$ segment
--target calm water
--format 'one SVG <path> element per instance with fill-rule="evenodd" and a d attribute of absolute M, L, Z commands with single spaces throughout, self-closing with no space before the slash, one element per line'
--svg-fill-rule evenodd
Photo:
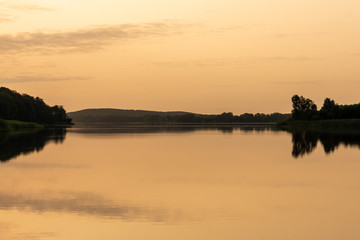
<path fill-rule="evenodd" d="M 90 128 L 74 128 L 66 130 L 50 130 L 40 133 L 0 137 L 0 239 L 124 239 L 128 240 L 137 239 L 171 240 L 205 239 L 286 240 L 290 239 L 313 240 L 360 240 L 358 221 L 360 214 L 360 135 L 351 131 L 277 131 L 267 127 L 228 127 L 224 128 L 166 127 L 144 127 L 94 126 Z"/>

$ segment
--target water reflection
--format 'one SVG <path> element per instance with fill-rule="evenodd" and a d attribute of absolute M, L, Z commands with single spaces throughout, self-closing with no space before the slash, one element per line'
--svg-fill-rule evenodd
<path fill-rule="evenodd" d="M 292 153 L 293 157 L 297 158 L 313 152 L 317 146 L 319 141 L 322 145 L 325 153 L 329 154 L 333 152 L 341 145 L 360 148 L 360 130 L 358 129 L 351 130 L 347 129 L 328 129 L 324 130 L 318 129 L 319 130 L 311 129 L 298 129 L 294 130 L 286 130 L 292 133 L 292 137 L 293 147 Z"/>
<path fill-rule="evenodd" d="M 270 126 L 224 126 L 142 126 L 138 127 L 112 126 L 82 129 L 76 126 L 59 135 L 48 133 L 45 137 L 40 133 L 32 137 L 25 135 L 25 140 L 9 140 L 8 146 L 20 146 L 33 138 L 48 139 L 41 144 L 28 144 L 33 152 L 42 148 L 46 151 L 2 164 L 0 168 L 0 212 L 3 217 L 0 221 L 0 239 L 151 239 L 177 239 L 189 238 L 215 240 L 224 238 L 229 239 L 262 239 L 277 240 L 294 239 L 294 233 L 304 233 L 298 239 L 316 240 L 321 239 L 345 239 L 342 234 L 344 229 L 355 239 L 359 239 L 360 233 L 355 224 L 348 227 L 349 223 L 355 223 L 360 213 L 357 207 L 360 200 L 359 184 L 360 151 L 343 151 L 342 144 L 359 145 L 357 141 L 359 135 L 353 131 L 299 129 L 295 130 L 283 130 Z M 294 161 L 291 155 L 294 142 L 294 156 L 308 156 L 317 146 L 319 154 L 314 154 L 320 161 Z M 339 143 L 342 149 L 325 164 L 322 160 L 327 159 L 321 146 L 334 150 Z M 54 141 L 63 142 L 66 134 L 66 139 L 63 145 L 45 144 Z M 15 225 L 9 229 L 2 228 L 2 222 Z M 7 150 L 3 142 L 2 153 Z M 342 219 L 340 226 L 338 219 Z M 315 230 L 309 233 L 308 229 Z"/>
<path fill-rule="evenodd" d="M 0 210 L 10 210 L 27 211 L 41 213 L 51 212 L 64 213 L 68 213 L 80 215 L 96 216 L 96 217 L 120 219 L 128 221 L 172 222 L 173 221 L 181 221 L 184 216 L 180 210 L 172 210 L 161 207 L 139 206 L 127 203 L 119 204 L 115 203 L 100 196 L 88 193 L 68 192 L 60 192 L 55 194 L 50 192 L 38 196 L 22 194 L 13 194 L 4 192 L 0 192 Z"/>
<path fill-rule="evenodd" d="M 59 143 L 63 143 L 65 139 L 67 132 L 89 135 L 93 134 L 98 135 L 136 134 L 172 133 L 189 133 L 199 131 L 218 131 L 227 134 L 232 134 L 236 129 L 247 133 L 256 132 L 261 132 L 274 130 L 272 126 L 266 125 L 248 125 L 236 126 L 202 125 L 166 125 L 162 126 L 156 125 L 123 125 L 101 124 L 88 124 L 86 125 L 76 125 L 75 127 L 67 129 L 65 128 L 50 128 L 36 132 L 28 132 L 12 134 L 4 133 L 0 133 L 0 162 L 6 162 L 21 155 L 25 155 L 43 150 L 46 144 L 50 142 Z M 21 164 L 25 167 L 31 167 L 32 165 Z M 47 168 L 47 165 L 41 165 Z"/>
<path fill-rule="evenodd" d="M 194 125 L 188 124 L 180 125 L 139 125 L 131 124 L 127 125 L 99 124 L 88 124 L 84 125 L 77 125 L 69 130 L 74 133 L 87 134 L 127 134 L 125 133 L 134 134 L 157 133 L 188 133 L 198 131 L 219 131 L 223 133 L 232 133 L 236 130 L 247 132 L 262 132 L 266 131 L 275 130 L 274 127 L 275 126 L 258 124 L 259 125 L 210 125 Z"/>
<path fill-rule="evenodd" d="M 313 152 L 320 142 L 326 154 L 332 153 L 341 145 L 360 148 L 360 129 L 308 129 L 304 128 L 290 129 L 280 129 L 273 125 L 187 125 L 123 125 L 101 124 L 93 124 L 89 125 L 78 125 L 68 130 L 61 128 L 56 128 L 48 129 L 34 133 L 8 134 L 0 135 L 0 161 L 5 162 L 17 157 L 22 154 L 25 155 L 34 152 L 42 151 L 45 146 L 48 142 L 62 143 L 65 139 L 67 131 L 72 133 L 89 135 L 93 134 L 98 135 L 137 134 L 172 133 L 189 133 L 199 131 L 217 131 L 226 134 L 233 134 L 237 131 L 249 134 L 256 134 L 268 132 L 289 132 L 292 136 L 292 157 L 297 158 L 302 157 Z"/>
<path fill-rule="evenodd" d="M 47 129 L 35 132 L 16 133 L 14 134 L 4 133 L 0 134 L 0 161 L 5 162 L 15 158 L 21 155 L 26 155 L 31 153 L 40 151 L 44 148 L 47 143 L 52 142 L 57 143 L 55 144 L 61 143 L 64 141 L 66 134 L 66 128 L 53 128 L 51 129 Z"/>

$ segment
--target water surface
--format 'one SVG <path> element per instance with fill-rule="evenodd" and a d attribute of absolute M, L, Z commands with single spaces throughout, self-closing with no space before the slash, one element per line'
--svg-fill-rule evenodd
<path fill-rule="evenodd" d="M 358 205 L 360 201 L 360 135 L 353 131 L 280 131 L 267 126 L 218 127 L 172 126 L 155 127 L 151 126 L 107 126 L 98 125 L 89 127 L 75 127 L 71 129 L 53 130 L 32 134 L 5 136 L 0 137 L 0 213 L 0 239 L 183 239 L 250 239 L 268 239 L 273 240 L 302 239 L 311 240 L 360 239 L 360 234 L 357 223 L 360 212 Z"/>

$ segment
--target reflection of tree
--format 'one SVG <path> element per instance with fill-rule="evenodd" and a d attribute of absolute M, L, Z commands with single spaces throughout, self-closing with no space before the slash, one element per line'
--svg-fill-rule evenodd
<path fill-rule="evenodd" d="M 342 144 L 347 147 L 347 146 L 356 147 L 360 147 L 360 133 L 353 132 L 349 132 L 345 134 L 338 134 L 324 133 L 320 135 L 319 134 L 319 139 L 323 146 L 324 147 L 324 151 L 328 154 L 335 151 L 338 147 L 341 143 Z"/>
<path fill-rule="evenodd" d="M 33 133 L 24 133 L 10 134 L 0 135 L 0 161 L 3 162 L 8 161 L 12 159 L 17 157 L 22 154 L 25 155 L 30 153 L 35 152 L 41 151 L 48 142 L 62 143 L 64 141 L 66 134 L 66 129 L 62 128 L 55 128 L 53 129 L 48 129 L 40 131 Z"/>
<path fill-rule="evenodd" d="M 339 145 L 360 147 L 360 132 L 358 131 L 334 130 L 330 129 L 324 130 L 317 130 L 311 129 L 313 130 L 287 130 L 292 133 L 292 137 L 293 147 L 292 154 L 295 158 L 300 157 L 306 154 L 310 154 L 316 147 L 319 140 L 323 146 L 325 153 L 328 154 L 335 151 L 339 146 Z"/>
<path fill-rule="evenodd" d="M 302 156 L 307 153 L 310 153 L 316 148 L 318 139 L 317 139 L 316 135 L 312 134 L 308 132 L 301 131 L 299 132 L 293 132 L 292 135 L 293 148 L 292 155 L 296 158 L 300 156 Z"/>
<path fill-rule="evenodd" d="M 233 127 L 222 127 L 217 129 L 223 133 L 227 133 L 232 134 L 234 129 Z"/>

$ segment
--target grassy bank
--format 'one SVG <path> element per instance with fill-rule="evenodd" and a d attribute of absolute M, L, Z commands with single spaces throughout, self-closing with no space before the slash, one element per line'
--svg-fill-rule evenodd
<path fill-rule="evenodd" d="M 312 128 L 360 128 L 360 119 L 333 119 L 331 120 L 319 120 L 309 121 L 289 120 L 285 121 L 277 124 L 277 126 L 284 128 L 297 128 L 301 127 Z"/>
<path fill-rule="evenodd" d="M 23 131 L 27 131 L 38 130 L 44 128 L 44 126 L 40 125 L 40 124 L 28 122 L 24 122 L 12 120 L 4 120 L 0 119 L 0 132 L 10 132 Z"/>

